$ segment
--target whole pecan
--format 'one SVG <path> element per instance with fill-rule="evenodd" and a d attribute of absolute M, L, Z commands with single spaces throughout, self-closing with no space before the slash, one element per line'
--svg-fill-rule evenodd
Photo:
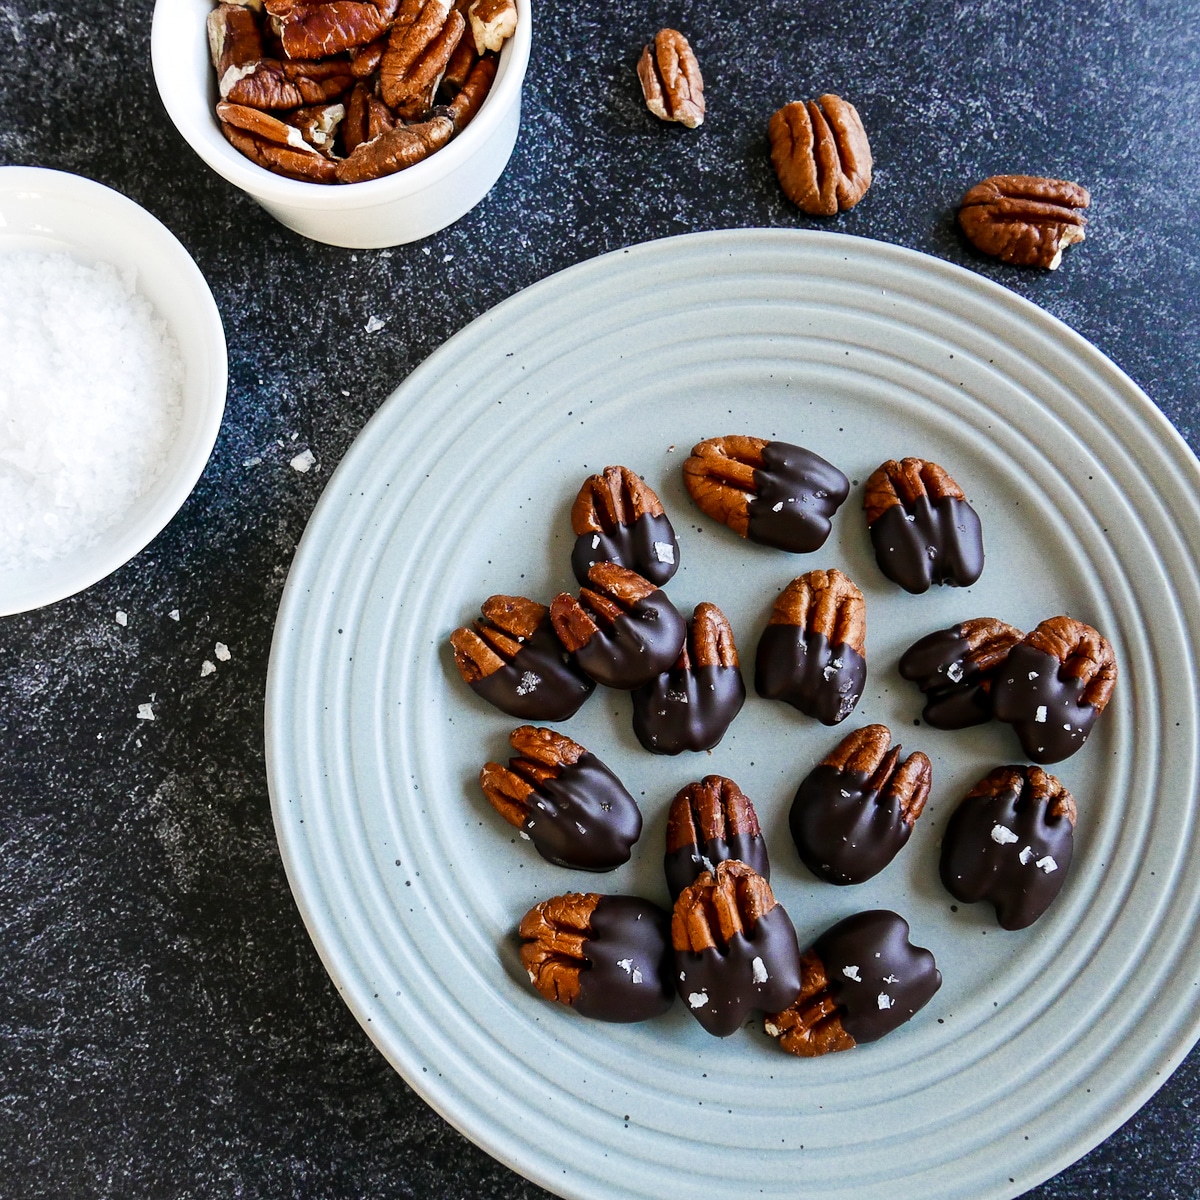
<path fill-rule="evenodd" d="M 1002 175 L 991 177 L 972 187 L 963 197 L 958 219 L 966 236 L 977 249 L 1002 261 L 1022 266 L 1038 266 L 1051 270 L 1059 268 L 1065 247 L 1084 241 L 1086 220 L 1079 211 L 1090 206 L 1090 195 L 1086 189 L 1070 181 L 1023 175 Z"/>
<path fill-rule="evenodd" d="M 836 95 L 826 94 L 813 101 L 788 103 L 773 115 L 768 126 L 772 162 L 784 193 L 801 210 L 811 215 L 831 216 L 851 208 L 863 198 L 871 184 L 872 158 L 868 140 L 860 118 L 854 106 Z"/>
<path fill-rule="evenodd" d="M 751 867 L 767 881 L 770 874 L 769 859 L 754 806 L 733 780 L 717 775 L 708 775 L 700 781 L 688 784 L 676 794 L 669 809 L 664 864 L 669 889 L 673 899 L 705 872 L 712 872 L 718 862 L 735 859 Z"/>
<path fill-rule="evenodd" d="M 1119 673 L 1112 645 L 1094 628 L 1068 616 L 1055 616 L 1043 622 L 1008 653 L 1004 668 L 996 677 L 992 687 L 992 700 L 995 717 L 1013 726 L 1026 755 L 1035 762 L 1045 764 L 1061 761 L 1079 750 L 1110 699 Z"/>
<path fill-rule="evenodd" d="M 424 159 L 447 143 L 455 132 L 453 118 L 446 109 L 433 109 L 424 121 L 408 125 L 398 125 L 357 146 L 347 158 L 336 164 L 337 181 L 344 183 L 361 182 L 386 176 L 408 167 Z"/>
<path fill-rule="evenodd" d="M 866 681 L 865 639 L 866 631 L 865 601 L 859 588 L 846 576 L 835 569 L 812 571 L 793 580 L 776 599 L 770 621 L 759 642 L 756 657 L 755 687 L 761 697 L 783 700 L 827 725 L 837 724 L 848 716 L 859 700 Z"/>
<path fill-rule="evenodd" d="M 504 42 L 515 33 L 518 17 L 515 0 L 473 0 L 468 9 L 468 14 L 473 39 L 477 53 L 482 55 L 487 51 L 500 52 Z"/>
<path fill-rule="evenodd" d="M 986 722 L 992 717 L 991 691 L 995 677 L 1004 668 L 1009 651 L 1025 637 L 1022 631 L 996 618 L 975 618 L 925 636 L 908 648 L 900 658 L 898 669 L 904 679 L 917 683 L 926 699 L 922 715 L 926 722 L 936 728 L 946 730 L 960 729 Z"/>
<path fill-rule="evenodd" d="M 802 987 L 798 998 L 789 1007 L 764 1019 L 764 1030 L 778 1039 L 782 1048 L 798 1056 L 813 1057 L 875 1041 L 898 1028 L 929 1002 L 942 983 L 932 952 L 910 944 L 908 923 L 889 910 L 874 910 L 848 917 L 827 930 L 801 958 Z"/>
<path fill-rule="evenodd" d="M 525 725 L 513 731 L 509 741 L 518 755 L 506 766 L 488 761 L 480 772 L 480 787 L 496 811 L 533 843 L 541 856 L 557 865 L 595 871 L 610 871 L 626 862 L 641 831 L 642 817 L 636 803 L 611 770 L 579 744 L 553 730 Z"/>
<path fill-rule="evenodd" d="M 631 690 L 645 684 L 674 664 L 684 644 L 687 630 L 686 623 L 663 591 L 636 573 L 615 563 L 599 562 L 588 571 L 589 586 L 582 588 L 578 599 L 564 592 L 551 601 L 550 612 L 556 633 L 568 651 L 575 654 L 580 666 L 596 682 L 622 690 Z"/>
<path fill-rule="evenodd" d="M 645 45 L 637 70 L 646 104 L 651 113 L 663 120 L 677 122 L 688 128 L 696 128 L 703 122 L 705 113 L 703 81 L 697 60 L 685 36 L 676 30 L 665 28 L 656 33 L 653 45 Z"/>
<path fill-rule="evenodd" d="M 849 481 L 841 471 L 813 452 L 792 444 L 741 435 L 711 438 L 696 444 L 683 466 L 684 481 L 692 499 L 703 512 L 749 540 L 793 552 L 810 552 L 823 546 L 831 529 L 830 519 L 849 493 Z"/>
<path fill-rule="evenodd" d="M 1012 930 L 1028 927 L 1042 915 L 1061 889 L 1072 858 L 1076 807 L 1073 797 L 1058 779 L 1035 766 L 1002 766 L 990 772 L 971 789 L 950 818 L 943 838 L 940 868 L 941 878 L 948 891 L 961 902 L 991 901 L 1001 927 Z"/>
<path fill-rule="evenodd" d="M 886 576 L 913 594 L 923 594 L 932 583 L 966 586 L 975 583 L 983 571 L 984 553 L 980 520 L 956 481 L 937 463 L 912 457 L 884 462 L 866 481 L 864 508 L 877 563 Z"/>
<path fill-rule="evenodd" d="M 907 841 L 927 799 L 932 780 L 932 766 L 928 757 L 919 750 L 900 762 L 901 746 L 891 746 L 891 731 L 883 724 L 873 724 L 851 733 L 801 782 L 790 811 L 789 826 L 802 861 L 817 877 L 838 885 L 864 882 L 887 866 Z"/>
<path fill-rule="evenodd" d="M 415 119 L 431 109 L 434 94 L 451 55 L 465 31 L 465 19 L 449 0 L 402 0 L 380 66 L 379 88 L 383 100 L 405 120 Z"/>
<path fill-rule="evenodd" d="M 300 129 L 256 108 L 220 101 L 216 110 L 222 132 L 234 147 L 258 163 L 274 171 L 297 179 L 318 182 L 331 182 L 338 168 L 306 141 Z"/>
<path fill-rule="evenodd" d="M 655 585 L 662 586 L 674 575 L 678 567 L 678 544 L 673 528 L 656 493 L 635 472 L 624 466 L 611 465 L 584 481 L 571 509 L 571 523 L 576 539 L 572 554 L 572 567 L 578 580 L 586 584 L 590 568 L 599 562 L 614 562 L 637 572 Z"/>
<path fill-rule="evenodd" d="M 785 910 L 777 903 L 768 882 L 747 864 L 731 859 L 716 863 L 713 871 L 703 873 L 677 897 L 672 915 L 671 936 L 675 951 L 676 987 L 692 1015 L 712 1035 L 725 1037 L 737 1030 L 754 1008 L 774 1011 L 788 1006 L 800 991 L 800 957 L 795 931 Z"/>
<path fill-rule="evenodd" d="M 320 59 L 372 42 L 389 28 L 396 13 L 399 0 L 327 0 L 323 2 L 308 2 L 304 0 L 264 0 L 266 10 L 287 57 L 294 59 Z"/>
<path fill-rule="evenodd" d="M 539 903 L 525 914 L 519 926 L 521 960 L 534 987 L 547 999 L 569 1006 L 586 1017 L 615 1022 L 641 1021 L 664 1013 L 674 1001 L 668 914 L 653 904 L 638 897 L 569 893 Z"/>

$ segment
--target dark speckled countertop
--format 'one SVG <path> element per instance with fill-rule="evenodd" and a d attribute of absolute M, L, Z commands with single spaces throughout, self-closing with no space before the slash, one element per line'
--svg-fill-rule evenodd
<path fill-rule="evenodd" d="M 295 237 L 205 167 L 183 142 L 161 108 L 149 67 L 150 0 L 8 0 L 0 5 L 0 163 L 48 166 L 87 175 L 129 194 L 173 229 L 207 275 L 227 327 L 231 378 L 225 423 L 200 485 L 167 530 L 130 564 L 83 594 L 38 612 L 0 619 L 0 1195 L 7 1197 L 528 1197 L 545 1195 L 448 1128 L 393 1072 L 340 1001 L 300 923 L 275 846 L 263 764 L 263 694 L 272 624 L 293 551 L 329 474 L 378 405 L 431 350 L 493 304 L 561 267 L 647 238 L 731 226 L 825 227 L 912 247 L 977 271 L 1035 301 L 1092 340 L 1150 394 L 1195 450 L 1200 448 L 1200 6 L 1192 2 L 857 0 L 825 5 L 640 0 L 538 5 L 521 136 L 508 170 L 481 206 L 441 235 L 387 252 L 338 250 Z M 1136 1116 L 1086 1157 L 1028 1195 L 1042 1200 L 1200 1196 L 1200 1052 L 1194 1052 Z M 781 196 L 766 156 L 765 121 L 779 104 L 830 90 L 854 101 L 875 150 L 875 186 L 857 209 L 830 224 L 801 217 Z M 1077 179 L 1093 192 L 1088 238 L 1054 274 L 1012 270 L 975 254 L 952 223 L 956 200 L 971 182 L 1004 171 Z M 644 41 L 665 23 L 688 32 L 705 73 L 709 118 L 695 134 L 656 122 L 643 107 L 632 68 Z M 287 465 L 301 447 L 317 457 L 307 475 Z M 218 641 L 231 656 L 202 678 Z M 385 329 L 365 334 L 367 315 L 387 314 Z M 153 695 L 155 722 L 136 719 Z"/>

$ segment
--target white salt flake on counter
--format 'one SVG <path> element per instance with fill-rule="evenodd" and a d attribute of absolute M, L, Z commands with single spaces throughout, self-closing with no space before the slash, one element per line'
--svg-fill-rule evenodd
<path fill-rule="evenodd" d="M 375 315 L 371 315 L 367 322 L 364 329 L 367 334 L 375 334 L 385 327 L 386 321 Z"/>
<path fill-rule="evenodd" d="M 225 643 L 217 642 L 214 648 L 215 655 L 219 662 L 228 662 L 231 658 L 231 653 Z"/>
<path fill-rule="evenodd" d="M 176 622 L 181 621 L 181 614 L 179 609 L 173 609 L 168 614 L 169 618 Z"/>
<path fill-rule="evenodd" d="M 211 660 L 204 660 L 201 667 L 200 673 L 200 677 L 204 678 L 216 672 L 216 666 Z"/>
<path fill-rule="evenodd" d="M 151 703 L 143 703 L 138 705 L 137 716 L 138 720 L 152 721 L 156 720 Z"/>
<path fill-rule="evenodd" d="M 119 626 L 126 627 L 128 623 L 128 616 L 124 611 L 118 610 L 115 614 L 114 620 Z"/>
<path fill-rule="evenodd" d="M 94 544 L 105 530 L 117 523 L 161 475 L 181 420 L 183 367 L 178 345 L 148 301 L 136 292 L 132 274 L 123 277 L 111 264 L 87 265 L 62 252 L 19 251 L 0 255 L 0 342 L 5 346 L 5 364 L 0 376 L 0 570 L 14 570 L 54 560 Z"/>
<path fill-rule="evenodd" d="M 289 464 L 291 468 L 300 473 L 306 473 L 312 468 L 316 461 L 315 456 L 310 449 L 306 449 L 291 459 Z"/>

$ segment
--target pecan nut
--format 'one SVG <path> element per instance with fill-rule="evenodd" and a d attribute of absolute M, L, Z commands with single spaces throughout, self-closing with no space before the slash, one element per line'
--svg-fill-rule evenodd
<path fill-rule="evenodd" d="M 821 547 L 829 536 L 832 517 L 848 494 L 850 482 L 841 471 L 816 454 L 796 445 L 740 435 L 708 439 L 697 444 L 683 465 L 684 481 L 692 499 L 703 512 L 750 540 L 792 552 L 810 552 Z"/>
<path fill-rule="evenodd" d="M 630 569 L 610 562 L 599 562 L 588 570 L 589 587 L 582 588 L 578 599 L 565 592 L 553 598 L 550 608 L 554 628 L 566 649 L 575 654 L 581 668 L 596 682 L 621 690 L 634 690 L 668 669 L 676 660 L 685 642 L 687 624 L 663 591 Z"/>
<path fill-rule="evenodd" d="M 453 91 L 445 106 L 451 117 L 456 133 L 462 131 L 478 113 L 494 82 L 497 71 L 497 60 L 492 57 L 483 57 L 475 60 L 462 85 Z M 447 77 L 443 76 L 443 88 Z"/>
<path fill-rule="evenodd" d="M 670 916 L 651 902 L 632 896 L 568 893 L 542 902 L 530 909 L 520 921 L 521 959 L 536 990 L 547 999 L 572 1007 L 583 1016 L 613 1022 L 636 1022 L 665 1013 L 674 1001 L 675 991 L 671 973 Z"/>
<path fill-rule="evenodd" d="M 663 586 L 678 569 L 678 543 L 671 524 L 656 493 L 634 472 L 625 466 L 606 466 L 603 472 L 590 476 L 582 486 L 571 509 L 571 523 L 576 539 L 572 554 L 572 567 L 578 581 L 586 584 L 590 568 L 599 562 L 614 562 L 634 570 L 657 586 Z"/>
<path fill-rule="evenodd" d="M 861 695 L 866 681 L 865 637 L 866 633 L 866 606 L 861 590 L 846 576 L 835 569 L 810 572 L 793 580 L 776 599 L 770 621 L 759 642 L 756 655 L 755 688 L 761 697 L 782 700 L 825 724 L 835 725 L 851 714 Z"/>
<path fill-rule="evenodd" d="M 456 630 L 449 636 L 456 664 L 465 682 L 482 698 L 509 715 L 527 720 L 560 721 L 570 718 L 589 697 L 595 686 L 567 653 L 555 633 L 547 607 L 524 597 L 493 595 L 481 605 L 482 620 Z"/>
<path fill-rule="evenodd" d="M 306 141 L 300 129 L 256 108 L 220 101 L 216 109 L 222 132 L 234 147 L 251 159 L 276 172 L 297 179 L 316 182 L 331 182 L 336 174 L 337 166 Z"/>
<path fill-rule="evenodd" d="M 873 724 L 851 733 L 801 782 L 790 811 L 789 826 L 801 859 L 815 876 L 835 884 L 855 884 L 869 879 L 886 867 L 905 845 L 929 795 L 933 770 L 929 758 L 918 750 L 901 762 L 901 745 L 891 746 L 891 731 L 883 724 Z"/>
<path fill-rule="evenodd" d="M 482 55 L 489 51 L 498 53 L 502 48 L 504 42 L 514 34 L 517 26 L 518 15 L 514 0 L 473 0 L 468 9 L 468 13 L 473 41 L 478 54 Z"/>
<path fill-rule="evenodd" d="M 991 691 L 995 677 L 1004 668 L 1009 651 L 1025 637 L 1022 631 L 996 618 L 976 618 L 925 636 L 908 648 L 901 657 L 898 669 L 902 678 L 917 684 L 926 698 L 922 718 L 933 727 L 944 730 L 960 729 L 987 722 L 992 716 Z"/>
<path fill-rule="evenodd" d="M 674 900 L 703 873 L 714 871 L 716 863 L 731 859 L 744 863 L 768 881 L 770 874 L 769 859 L 756 812 L 752 803 L 733 780 L 717 775 L 710 775 L 681 789 L 673 799 L 668 816 L 664 867 L 671 896 Z"/>
<path fill-rule="evenodd" d="M 958 216 L 959 223 L 970 242 L 982 252 L 1014 265 L 1041 267 L 1056 270 L 1067 247 L 1085 240 L 1086 219 L 1079 212 L 1091 203 L 1087 189 L 1069 181 L 1022 175 L 1002 175 L 988 178 L 971 188 L 964 196 Z"/>
<path fill-rule="evenodd" d="M 632 692 L 634 732 L 643 746 L 653 753 L 675 755 L 687 750 L 699 752 L 716 747 L 743 706 L 746 693 L 730 623 L 717 606 L 706 602 L 697 605 L 688 626 L 687 640 L 674 666 Z"/>
<path fill-rule="evenodd" d="M 1109 702 L 1117 680 L 1118 668 L 1112 645 L 1093 627 L 1070 617 L 1056 616 L 1044 621 L 1009 652 L 1003 671 L 998 674 L 991 690 L 995 717 L 1013 726 L 1027 757 L 1040 764 L 1057 763 L 1078 751 Z"/>
<path fill-rule="evenodd" d="M 395 15 L 399 0 L 327 0 L 323 2 L 307 2 L 303 0 L 263 0 L 273 28 L 288 58 L 312 60 L 334 55 L 375 40 L 389 28 Z"/>
<path fill-rule="evenodd" d="M 425 121 L 407 125 L 399 124 L 356 146 L 348 157 L 338 162 L 336 166 L 337 181 L 344 183 L 363 182 L 396 173 L 424 159 L 447 143 L 455 132 L 453 119 L 446 110 L 433 109 Z"/>
<path fill-rule="evenodd" d="M 646 104 L 651 113 L 662 120 L 676 122 L 693 129 L 703 123 L 705 112 L 703 81 L 697 60 L 685 36 L 676 30 L 665 28 L 656 33 L 653 45 L 645 45 L 637 70 Z"/>
<path fill-rule="evenodd" d="M 854 207 L 865 195 L 871 184 L 872 158 L 868 140 L 859 115 L 853 105 L 835 95 L 826 94 L 813 101 L 788 103 L 773 115 L 768 126 L 772 162 L 784 193 L 799 208 L 810 215 L 831 216 Z"/>
<path fill-rule="evenodd" d="M 773 1012 L 788 1006 L 800 991 L 800 956 L 795 931 L 785 910 L 778 904 L 766 880 L 745 863 L 731 859 L 716 863 L 713 872 L 704 872 L 677 897 L 672 915 L 671 936 L 675 952 L 676 987 L 691 1013 L 708 1033 L 723 1037 L 735 1032 L 755 1008 Z"/>
<path fill-rule="evenodd" d="M 480 772 L 480 787 L 496 811 L 534 845 L 541 856 L 556 865 L 594 871 L 610 871 L 626 862 L 642 829 L 642 816 L 635 801 L 610 769 L 578 743 L 552 730 L 526 725 L 513 731 L 509 741 L 518 754 L 506 766 L 488 761 Z"/>
<path fill-rule="evenodd" d="M 933 583 L 967 587 L 977 581 L 985 563 L 980 520 L 957 483 L 939 464 L 916 458 L 883 462 L 866 481 L 864 508 L 877 563 L 888 578 L 913 594 L 923 594 Z"/>
<path fill-rule="evenodd" d="M 383 101 L 405 120 L 415 119 L 428 111 L 447 64 L 465 29 L 465 18 L 448 0 L 403 0 L 390 34 L 388 45 L 380 64 L 379 87 Z"/>
<path fill-rule="evenodd" d="M 779 1039 L 782 1048 L 801 1057 L 814 1057 L 878 1040 L 909 1020 L 932 999 L 942 983 L 932 952 L 911 944 L 909 927 L 902 917 L 885 909 L 860 913 L 840 921 L 820 936 L 802 958 L 802 987 L 798 999 L 785 1010 L 772 1014 L 763 1022 L 766 1033 Z"/>
<path fill-rule="evenodd" d="M 1012 930 L 1028 927 L 1042 915 L 1060 891 L 1071 862 L 1076 809 L 1073 797 L 1058 779 L 1035 766 L 1002 766 L 990 772 L 970 790 L 949 819 L 943 839 L 940 867 L 941 878 L 948 891 L 963 904 L 986 900 L 993 904 L 1000 926 Z"/>

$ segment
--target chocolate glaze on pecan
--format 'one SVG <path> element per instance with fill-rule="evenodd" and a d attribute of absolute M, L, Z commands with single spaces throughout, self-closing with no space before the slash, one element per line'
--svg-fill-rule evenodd
<path fill-rule="evenodd" d="M 1109 701 L 1119 672 L 1110 642 L 1091 626 L 1067 616 L 1056 616 L 1043 622 L 1008 653 L 1004 669 L 997 675 L 991 692 L 995 717 L 1013 726 L 1026 756 L 1039 764 L 1059 763 L 1080 749 Z"/>
<path fill-rule="evenodd" d="M 668 816 L 666 852 L 663 865 L 673 900 L 705 871 L 712 872 L 718 863 L 732 858 L 746 864 L 768 881 L 770 874 L 768 854 L 753 804 L 733 780 L 717 775 L 710 775 L 681 789 L 672 802 Z"/>
<path fill-rule="evenodd" d="M 571 520 L 576 539 L 572 554 L 572 568 L 581 585 L 587 583 L 589 569 L 600 562 L 613 562 L 631 569 L 659 587 L 675 574 L 679 564 L 678 545 L 674 531 L 659 499 L 652 489 L 630 469 L 622 466 L 609 466 L 585 481 L 572 507 Z"/>
<path fill-rule="evenodd" d="M 873 724 L 850 734 L 802 781 L 790 811 L 789 826 L 802 862 L 818 877 L 834 884 L 856 884 L 871 878 L 888 865 L 906 843 L 927 799 L 933 775 L 929 758 L 919 750 L 901 762 L 901 746 L 890 747 L 891 733 L 885 725 Z"/>
<path fill-rule="evenodd" d="M 954 898 L 968 904 L 987 899 L 994 905 L 1000 926 L 1010 931 L 1027 927 L 1040 917 L 1059 893 L 1071 862 L 1076 808 L 1070 792 L 1053 776 L 1034 766 L 1003 766 L 992 771 L 971 789 L 950 818 L 943 839 L 940 870 L 943 883 Z"/>

